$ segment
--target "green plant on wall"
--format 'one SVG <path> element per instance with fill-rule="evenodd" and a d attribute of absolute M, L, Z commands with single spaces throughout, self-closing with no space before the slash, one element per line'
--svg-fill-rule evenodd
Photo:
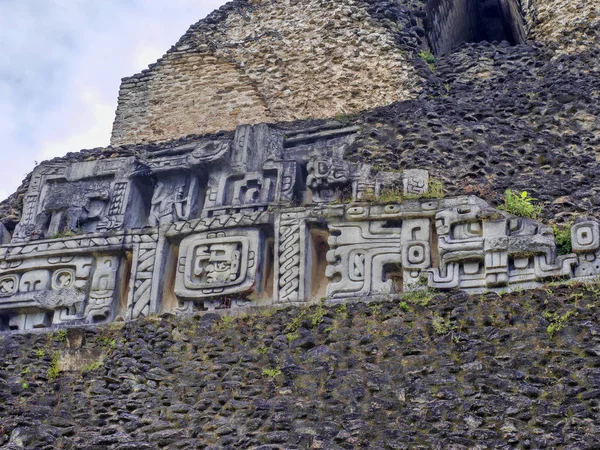
<path fill-rule="evenodd" d="M 269 368 L 265 369 L 262 371 L 262 375 L 270 379 L 273 379 L 282 374 L 282 371 L 277 367 L 275 368 Z"/>
<path fill-rule="evenodd" d="M 437 199 L 445 197 L 444 187 L 442 181 L 434 178 L 430 178 L 428 182 L 428 188 L 426 192 L 422 194 L 404 194 L 404 198 L 409 200 L 413 199 L 430 198 L 437 198 Z"/>
<path fill-rule="evenodd" d="M 543 206 L 534 203 L 537 199 L 530 197 L 527 191 L 523 191 L 519 194 L 509 189 L 505 190 L 504 204 L 500 205 L 499 209 L 518 216 L 527 218 L 536 219 L 540 216 Z"/>
<path fill-rule="evenodd" d="M 561 315 L 555 312 L 554 313 L 548 312 L 543 313 L 543 317 L 550 322 L 547 328 L 547 333 L 550 338 L 554 337 L 559 331 L 566 327 L 570 318 L 577 315 L 577 313 L 573 311 L 567 311 L 565 314 Z"/>
<path fill-rule="evenodd" d="M 47 373 L 48 379 L 52 381 L 56 379 L 58 376 L 60 372 L 59 361 L 60 363 L 60 356 L 59 352 L 55 352 L 52 356 L 51 363 Z"/>
<path fill-rule="evenodd" d="M 427 65 L 432 71 L 435 70 L 435 56 L 428 50 L 421 50 L 418 54 L 418 55 Z"/>
<path fill-rule="evenodd" d="M 572 222 L 562 225 L 555 225 L 552 227 L 559 256 L 560 255 L 565 255 L 571 253 L 572 246 L 571 237 L 571 232 Z"/>

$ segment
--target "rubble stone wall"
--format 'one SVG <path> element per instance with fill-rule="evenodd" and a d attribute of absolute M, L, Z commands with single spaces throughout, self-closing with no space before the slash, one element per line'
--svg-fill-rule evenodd
<path fill-rule="evenodd" d="M 596 449 L 600 447 L 600 312 L 597 285 L 552 287 L 531 292 L 467 297 L 463 292 L 439 296 L 421 304 L 410 301 L 293 308 L 254 313 L 238 318 L 220 318 L 216 314 L 185 319 L 166 316 L 101 327 L 68 330 L 51 334 L 13 334 L 0 336 L 0 447 L 7 449 L 162 449 L 193 448 L 248 449 L 301 449 L 520 448 L 559 448 Z"/>
<path fill-rule="evenodd" d="M 522 0 L 521 4 L 530 29 L 530 37 L 562 52 L 573 54 L 587 51 L 591 45 L 598 45 L 600 33 L 600 6 L 597 2 L 582 0 Z"/>
<path fill-rule="evenodd" d="M 241 124 L 332 117 L 416 97 L 421 81 L 411 63 L 412 55 L 404 53 L 396 44 L 396 25 L 389 22 L 386 26 L 369 15 L 363 2 L 356 0 L 331 1 L 327 0 L 278 1 L 254 0 L 234 2 L 192 27 L 174 48 L 148 70 L 123 80 L 112 138 L 113 145 L 178 138 L 185 135 L 230 130 Z"/>

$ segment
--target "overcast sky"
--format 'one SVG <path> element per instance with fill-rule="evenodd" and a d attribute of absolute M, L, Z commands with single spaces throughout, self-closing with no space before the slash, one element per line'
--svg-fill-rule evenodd
<path fill-rule="evenodd" d="M 27 173 L 33 169 L 35 163 L 73 151 L 108 145 L 116 104 L 120 79 L 140 71 L 159 58 L 184 34 L 188 27 L 227 1 L 225 0 L 0 0 L 0 201 L 16 190 Z"/>

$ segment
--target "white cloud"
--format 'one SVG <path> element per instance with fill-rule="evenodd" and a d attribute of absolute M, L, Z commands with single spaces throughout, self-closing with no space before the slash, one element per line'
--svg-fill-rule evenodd
<path fill-rule="evenodd" d="M 0 5 L 0 42 L 4 43 L 0 56 L 0 200 L 15 190 L 27 172 L 33 169 L 35 160 L 39 161 L 82 149 L 108 145 L 121 78 L 138 72 L 163 55 L 192 24 L 223 4 L 224 0 L 102 0 L 1 0 Z"/>

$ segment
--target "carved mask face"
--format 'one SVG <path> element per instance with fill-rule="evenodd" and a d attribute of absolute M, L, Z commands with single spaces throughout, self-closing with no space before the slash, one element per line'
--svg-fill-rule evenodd
<path fill-rule="evenodd" d="M 239 272 L 240 258 L 240 252 L 235 244 L 214 244 L 209 246 L 207 245 L 201 246 L 196 249 L 196 262 L 194 271 L 194 275 L 198 277 L 206 276 L 206 283 L 225 282 L 235 280 Z"/>

